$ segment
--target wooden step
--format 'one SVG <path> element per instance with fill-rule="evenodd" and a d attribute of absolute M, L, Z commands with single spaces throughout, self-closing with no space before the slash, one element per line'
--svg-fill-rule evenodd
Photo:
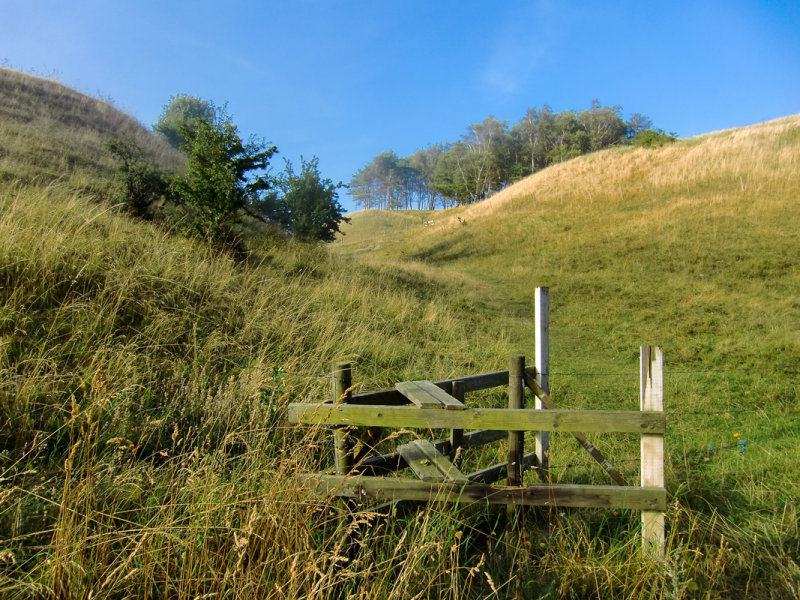
<path fill-rule="evenodd" d="M 396 384 L 396 389 L 404 396 L 417 406 L 421 408 L 431 408 L 456 410 L 460 410 L 466 408 L 464 404 L 440 388 L 430 381 L 424 380 L 418 381 L 400 382 Z"/>
<path fill-rule="evenodd" d="M 419 478 L 423 481 L 468 482 L 467 477 L 462 473 L 443 455 L 439 453 L 431 442 L 426 440 L 416 440 L 410 443 L 402 445 L 397 449 L 399 453 Z"/>

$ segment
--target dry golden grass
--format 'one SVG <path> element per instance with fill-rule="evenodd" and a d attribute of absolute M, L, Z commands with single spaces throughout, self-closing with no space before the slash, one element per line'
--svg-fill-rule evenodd
<path fill-rule="evenodd" d="M 659 198 L 665 194 L 684 195 L 686 201 L 697 200 L 699 190 L 703 199 L 722 198 L 741 190 L 755 194 L 780 193 L 782 183 L 791 184 L 800 168 L 800 157 L 796 152 L 800 128 L 800 116 L 792 116 L 748 127 L 712 133 L 655 149 L 637 148 L 614 149 L 584 156 L 549 167 L 496 194 L 484 202 L 436 216 L 438 227 L 455 228 L 459 226 L 458 217 L 467 222 L 542 204 L 578 203 L 584 206 L 623 201 L 625 196 L 641 195 Z"/>
<path fill-rule="evenodd" d="M 636 151 L 600 153 L 537 175 L 540 188 L 481 216 L 494 203 L 448 212 L 463 219 L 450 227 L 412 227 L 416 215 L 376 219 L 389 244 L 345 261 L 318 247 L 274 242 L 243 260 L 134 220 L 97 201 L 106 182 L 102 157 L 85 166 L 58 155 L 59 144 L 91 147 L 104 137 L 90 131 L 94 116 L 72 129 L 41 119 L 41 127 L 19 128 L 20 106 L 14 116 L 0 120 L 0 134 L 32 137 L 47 161 L 29 163 L 19 142 L 0 182 L 0 571 L 0 598 L 367 598 L 794 597 L 800 584 L 798 523 L 797 382 L 777 370 L 672 374 L 667 382 L 667 406 L 699 413 L 669 420 L 667 471 L 671 499 L 666 563 L 648 561 L 638 552 L 638 514 L 597 510 L 528 512 L 519 528 L 507 522 L 505 510 L 432 506 L 386 521 L 364 511 L 348 516 L 341 502 L 308 498 L 295 475 L 330 465 L 330 431 L 289 427 L 283 416 L 288 401 L 327 398 L 331 380 L 319 377 L 333 360 L 351 360 L 360 389 L 388 386 L 399 379 L 441 378 L 502 369 L 510 353 L 532 353 L 530 296 L 535 285 L 550 285 L 553 301 L 552 357 L 555 370 L 626 370 L 636 363 L 636 346 L 645 340 L 666 345 L 669 366 L 724 368 L 785 365 L 799 356 L 797 187 L 796 150 L 796 121 L 777 133 L 773 123 L 747 142 L 717 148 L 718 171 L 696 178 L 681 151 L 704 165 L 700 147 L 731 144 L 738 132 L 687 142 L 649 154 Z M 586 378 L 553 374 L 551 381 L 558 400 L 568 407 L 635 408 L 637 377 Z M 554 478 L 566 482 L 599 482 L 597 470 L 580 464 L 571 440 L 553 440 Z M 594 438 L 614 461 L 636 457 L 637 439 Z M 733 434 L 754 436 L 747 454 L 721 452 L 706 463 L 705 445 L 731 442 Z M 34 93 L 58 96 L 60 88 L 28 81 Z M 503 460 L 503 446 L 467 460 Z M 469 399 L 473 402 L 505 402 L 499 393 Z M 638 465 L 621 461 L 625 475 L 636 480 Z M 353 239 L 333 249 L 358 252 Z M 581 178 L 590 182 L 585 189 L 567 185 Z M 757 154 L 759 169 L 742 170 Z"/>

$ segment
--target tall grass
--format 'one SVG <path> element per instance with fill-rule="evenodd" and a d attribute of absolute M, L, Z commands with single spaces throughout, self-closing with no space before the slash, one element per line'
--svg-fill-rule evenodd
<path fill-rule="evenodd" d="M 3 143 L 0 149 L 0 182 L 23 181 L 29 184 L 47 184 L 58 181 L 75 189 L 89 192 L 102 197 L 106 195 L 115 167 L 114 160 L 105 148 L 106 141 L 113 137 L 132 136 L 144 150 L 148 158 L 166 169 L 172 169 L 183 163 L 179 153 L 155 137 L 133 118 L 105 102 L 79 93 L 57 82 L 32 76 L 0 67 L 0 139 Z"/>
<path fill-rule="evenodd" d="M 794 149 L 799 141 L 790 127 L 752 139 L 737 132 L 683 143 L 675 155 L 609 152 L 573 161 L 575 173 L 622 172 L 638 160 L 650 179 L 598 179 L 591 198 L 535 191 L 491 212 L 492 203 L 436 216 L 434 226 L 416 226 L 424 215 L 383 215 L 333 250 L 358 255 L 346 260 L 317 247 L 272 240 L 243 258 L 171 234 L 169 230 L 133 220 L 102 201 L 109 172 L 101 157 L 91 165 L 69 160 L 70 153 L 91 157 L 103 135 L 102 105 L 82 98 L 92 114 L 79 121 L 57 115 L 76 111 L 75 98 L 51 83 L 1 72 L 29 87 L 31 126 L 22 103 L 0 120 L 8 151 L 0 162 L 0 413 L 0 598 L 358 598 L 795 597 L 800 587 L 798 522 L 796 380 L 780 367 L 797 359 L 796 240 Z M 296 475 L 330 467 L 330 431 L 288 427 L 283 414 L 288 401 L 325 399 L 331 392 L 325 373 L 331 360 L 351 360 L 358 391 L 386 387 L 398 380 L 448 377 L 503 369 L 509 353 L 532 353 L 530 301 L 535 284 L 553 288 L 552 387 L 564 407 L 636 408 L 637 374 L 587 377 L 580 372 L 635 372 L 637 345 L 647 342 L 667 346 L 667 410 L 688 412 L 669 416 L 667 475 L 671 497 L 666 562 L 653 562 L 639 552 L 638 514 L 630 511 L 574 510 L 528 511 L 515 521 L 500 507 L 430 505 L 389 519 L 333 499 L 312 499 Z M 705 144 L 709 153 L 739 136 L 754 148 L 719 150 L 718 163 L 731 162 L 721 179 L 696 177 L 684 166 L 690 185 L 658 174 Z M 574 483 L 604 481 L 571 440 L 553 436 L 553 479 Z M 592 438 L 632 482 L 638 477 L 636 436 Z M 466 469 L 504 460 L 503 444 L 467 456 Z M 557 174 L 564 185 L 578 179 L 563 165 L 536 175 L 539 187 Z M 506 403 L 503 391 L 474 394 L 467 402 L 485 405 Z M 751 439 L 746 453 L 704 448 L 734 445 L 742 436 Z M 757 171 L 740 169 L 752 157 L 779 167 Z M 28 146 L 48 158 L 38 165 Z"/>
<path fill-rule="evenodd" d="M 798 540 L 793 498 L 797 498 L 798 378 L 800 354 L 800 258 L 798 198 L 800 194 L 800 117 L 790 117 L 748 128 L 716 133 L 657 149 L 618 149 L 593 154 L 546 169 L 480 204 L 436 214 L 434 226 L 396 227 L 391 244 L 384 243 L 384 227 L 370 237 L 356 214 L 351 225 L 360 236 L 333 247 L 334 251 L 424 274 L 436 280 L 461 282 L 465 294 L 481 299 L 486 314 L 509 334 L 514 347 L 533 356 L 532 313 L 534 287 L 551 287 L 551 384 L 555 398 L 566 408 L 638 408 L 637 347 L 654 343 L 664 346 L 667 358 L 666 403 L 668 412 L 667 477 L 675 502 L 668 515 L 674 552 L 693 559 L 682 584 L 665 579 L 648 593 L 668 597 L 729 597 L 745 593 L 753 597 L 793 597 L 798 591 Z M 551 457 L 558 481 L 597 482 L 596 472 L 569 442 L 555 442 Z M 632 482 L 638 479 L 636 440 L 594 436 L 594 440 Z M 642 582 L 621 561 L 624 534 L 591 559 L 608 567 L 607 578 Z M 580 576 L 565 553 L 559 553 L 559 580 L 563 583 L 598 572 L 585 562 L 587 552 L 575 550 Z M 750 439 L 745 454 L 736 453 L 737 439 Z M 617 594 L 644 593 L 622 586 Z M 708 446 L 724 449 L 709 454 Z"/>
<path fill-rule="evenodd" d="M 354 361 L 360 381 L 376 388 L 393 380 L 494 370 L 510 350 L 501 337 L 476 349 L 474 339 L 488 339 L 487 325 L 467 303 L 454 315 L 454 291 L 418 276 L 339 264 L 322 249 L 301 245 L 278 245 L 241 262 L 192 241 L 181 239 L 74 194 L 66 185 L 39 189 L 23 185 L 4 187 L 0 199 L 0 349 L 3 503 L 0 518 L 4 541 L 1 591 L 10 595 L 78 597 L 94 594 L 192 597 L 234 589 L 240 596 L 255 588 L 266 597 L 340 597 L 343 588 L 368 575 L 340 561 L 344 522 L 325 514 L 331 510 L 305 496 L 294 478 L 298 471 L 319 468 L 328 451 L 317 435 L 287 429 L 282 412 L 289 398 L 326 398 L 331 381 L 317 377 L 334 358 Z M 364 585 L 363 596 L 391 595 L 393 579 L 378 571 L 379 581 Z M 407 536 L 409 548 L 386 560 L 403 563 L 424 529 Z M 387 552 L 398 536 L 386 534 L 368 552 Z"/>

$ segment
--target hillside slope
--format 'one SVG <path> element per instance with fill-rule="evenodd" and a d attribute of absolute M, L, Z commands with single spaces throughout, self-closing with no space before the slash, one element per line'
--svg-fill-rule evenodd
<path fill-rule="evenodd" d="M 785 515 L 795 511 L 800 459 L 800 222 L 800 115 L 740 129 L 718 132 L 655 149 L 613 149 L 581 157 L 541 171 L 484 202 L 427 216 L 431 225 L 369 231 L 357 213 L 350 227 L 358 236 L 335 245 L 333 250 L 357 260 L 418 273 L 443 281 L 461 281 L 466 292 L 483 299 L 488 316 L 518 349 L 532 356 L 533 295 L 536 285 L 551 288 L 551 390 L 563 408 L 638 408 L 637 356 L 640 345 L 663 345 L 667 363 L 666 383 L 668 488 L 674 492 L 677 511 L 692 509 L 673 532 L 707 555 L 705 524 L 693 531 L 692 519 L 722 520 L 784 548 L 776 553 L 767 546 L 750 545 L 733 530 L 724 534 L 735 552 L 750 552 L 757 570 L 774 576 L 779 563 L 786 597 L 796 596 L 799 578 L 797 517 L 787 529 Z M 638 447 L 604 441 L 627 474 Z M 568 445 L 556 444 L 550 452 L 554 464 L 572 464 Z M 754 590 L 752 578 L 746 577 L 752 597 L 772 597 L 768 589 Z M 739 455 L 708 450 L 736 448 L 745 439 L 747 452 Z M 732 588 L 718 589 L 713 595 L 733 597 Z M 709 580 L 698 576 L 693 583 L 704 590 Z M 559 478 L 574 472 L 569 467 L 559 471 Z"/>
<path fill-rule="evenodd" d="M 113 137 L 132 136 L 143 149 L 149 158 L 167 170 L 181 163 L 181 155 L 156 138 L 133 118 L 105 102 L 82 94 L 57 82 L 28 75 L 4 68 L 0 70 L 0 181 L 20 181 L 45 185 L 56 181 L 67 184 L 76 189 L 102 194 L 106 191 L 115 167 L 114 160 L 105 148 L 106 142 Z"/>
<path fill-rule="evenodd" d="M 105 137 L 137 127 L 103 104 L 34 77 L 2 73 L 19 81 L 19 100 L 2 99 L 0 204 L 0 598 L 308 598 L 697 597 L 792 597 L 799 582 L 797 378 L 780 365 L 796 358 L 795 298 L 781 296 L 795 278 L 789 203 L 743 196 L 769 217 L 757 233 L 731 238 L 737 213 L 713 220 L 723 249 L 714 254 L 705 249 L 710 227 L 697 218 L 698 239 L 675 238 L 674 259 L 662 262 L 670 223 L 687 236 L 696 227 L 683 221 L 726 201 L 696 203 L 671 197 L 657 206 L 636 194 L 615 200 L 613 188 L 589 200 L 532 197 L 487 217 L 456 210 L 451 224 L 436 217 L 431 227 L 377 218 L 383 229 L 404 234 L 396 243 L 343 260 L 320 247 L 272 242 L 242 259 L 130 217 L 102 201 L 109 184 L 110 165 L 101 151 Z M 668 438 L 669 535 L 666 566 L 639 553 L 638 513 L 595 510 L 527 512 L 516 527 L 503 508 L 431 506 L 387 521 L 365 511 L 350 519 L 344 504 L 310 498 L 295 474 L 330 467 L 330 431 L 301 431 L 285 423 L 286 403 L 330 397 L 329 361 L 350 360 L 359 389 L 381 388 L 401 379 L 444 378 L 505 368 L 510 353 L 532 354 L 530 296 L 533 285 L 550 285 L 553 296 L 553 360 L 560 369 L 623 369 L 611 378 L 552 372 L 554 396 L 566 407 L 637 407 L 636 346 L 645 335 L 697 373 L 669 373 L 667 402 L 692 414 L 670 416 Z M 558 438 L 552 446 L 553 479 L 573 483 L 606 483 L 599 468 L 581 460 L 573 440 Z M 743 270 L 774 286 L 764 298 L 749 296 L 748 324 L 734 311 L 717 316 L 718 306 L 743 298 L 730 275 Z M 593 438 L 632 482 L 638 478 L 637 436 Z M 677 311 L 694 302 L 694 333 L 661 315 L 670 286 Z M 504 444 L 466 457 L 468 467 L 506 460 Z M 751 439 L 747 452 L 706 455 L 706 444 L 735 445 L 734 434 Z M 693 251 L 709 282 L 685 292 Z M 471 403 L 504 405 L 503 391 L 469 397 Z M 747 256 L 764 256 L 760 276 Z M 650 225 L 653 213 L 665 222 L 665 233 Z"/>
<path fill-rule="evenodd" d="M 139 124 L 105 104 L 48 81 L 3 70 L 0 97 L 0 333 L 0 597 L 190 597 L 285 585 L 286 597 L 308 597 L 340 549 L 337 535 L 328 540 L 308 527 L 319 505 L 306 502 L 287 512 L 285 500 L 302 496 L 293 477 L 298 465 L 327 458 L 318 433 L 303 436 L 286 427 L 283 408 L 291 399 L 324 399 L 330 395 L 329 367 L 332 360 L 352 360 L 358 385 L 375 388 L 399 379 L 446 378 L 474 370 L 497 370 L 512 350 L 501 337 L 477 352 L 470 341 L 489 326 L 476 307 L 460 300 L 458 291 L 420 277 L 388 270 L 340 264 L 319 247 L 273 241 L 243 260 L 132 217 L 103 202 L 114 170 L 103 144 L 109 137 L 133 133 L 157 157 L 161 147 Z M 251 566 L 229 562 L 246 528 L 259 538 Z M 287 580 L 285 558 L 314 566 Z M 281 531 L 297 532 L 286 540 Z"/>
<path fill-rule="evenodd" d="M 564 334 L 582 344 L 610 345 L 623 354 L 648 340 L 667 345 L 672 362 L 710 364 L 729 360 L 738 364 L 794 361 L 800 356 L 800 306 L 797 302 L 800 274 L 800 117 L 791 117 L 760 125 L 703 136 L 658 149 L 615 149 L 578 158 L 537 173 L 480 204 L 437 214 L 433 226 L 400 229 L 388 239 L 383 231 L 372 236 L 362 227 L 358 233 L 363 242 L 345 239 L 334 249 L 446 276 L 456 272 L 490 288 L 508 306 L 529 312 L 535 285 L 551 286 L 556 320 L 563 313 L 562 331 L 587 318 L 607 320 L 607 332 L 598 327 Z M 349 227 L 359 228 L 360 213 Z M 606 360 L 608 369 L 620 365 Z"/>

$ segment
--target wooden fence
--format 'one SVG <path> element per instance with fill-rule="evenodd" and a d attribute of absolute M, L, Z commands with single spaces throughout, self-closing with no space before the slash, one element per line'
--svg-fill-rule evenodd
<path fill-rule="evenodd" d="M 664 437 L 666 422 L 663 407 L 663 353 L 660 347 L 641 347 L 640 411 L 562 410 L 548 393 L 547 288 L 538 288 L 537 293 L 536 366 L 526 367 L 524 355 L 510 356 L 509 370 L 435 382 L 423 380 L 401 382 L 392 390 L 353 395 L 351 369 L 348 363 L 335 363 L 333 397 L 321 403 L 298 403 L 289 405 L 289 421 L 297 424 L 334 426 L 335 474 L 301 474 L 304 484 L 315 494 L 392 502 L 400 500 L 468 503 L 481 502 L 519 506 L 626 508 L 642 511 L 643 544 L 648 552 L 662 554 L 664 538 L 664 513 L 667 495 L 664 486 Z M 612 485 L 551 484 L 548 474 L 549 432 L 569 432 L 610 477 Z M 641 486 L 631 486 L 583 432 L 637 433 L 641 435 Z M 394 453 L 369 457 L 370 450 L 382 436 L 382 429 L 450 430 L 449 438 L 436 441 L 418 439 L 398 447 Z M 466 475 L 460 470 L 465 450 L 501 439 L 508 439 L 508 461 Z M 509 407 L 501 409 L 468 407 L 464 401 L 468 393 L 500 386 L 508 386 Z M 526 431 L 536 432 L 536 452 L 525 455 L 523 450 Z M 526 485 L 523 480 L 524 470 L 533 468 L 543 483 Z M 417 478 L 401 478 L 387 474 L 409 467 Z M 525 389 L 532 391 L 536 401 L 534 409 L 525 409 Z M 357 426 L 365 428 L 359 441 L 353 434 Z M 507 486 L 491 485 L 505 475 Z"/>

